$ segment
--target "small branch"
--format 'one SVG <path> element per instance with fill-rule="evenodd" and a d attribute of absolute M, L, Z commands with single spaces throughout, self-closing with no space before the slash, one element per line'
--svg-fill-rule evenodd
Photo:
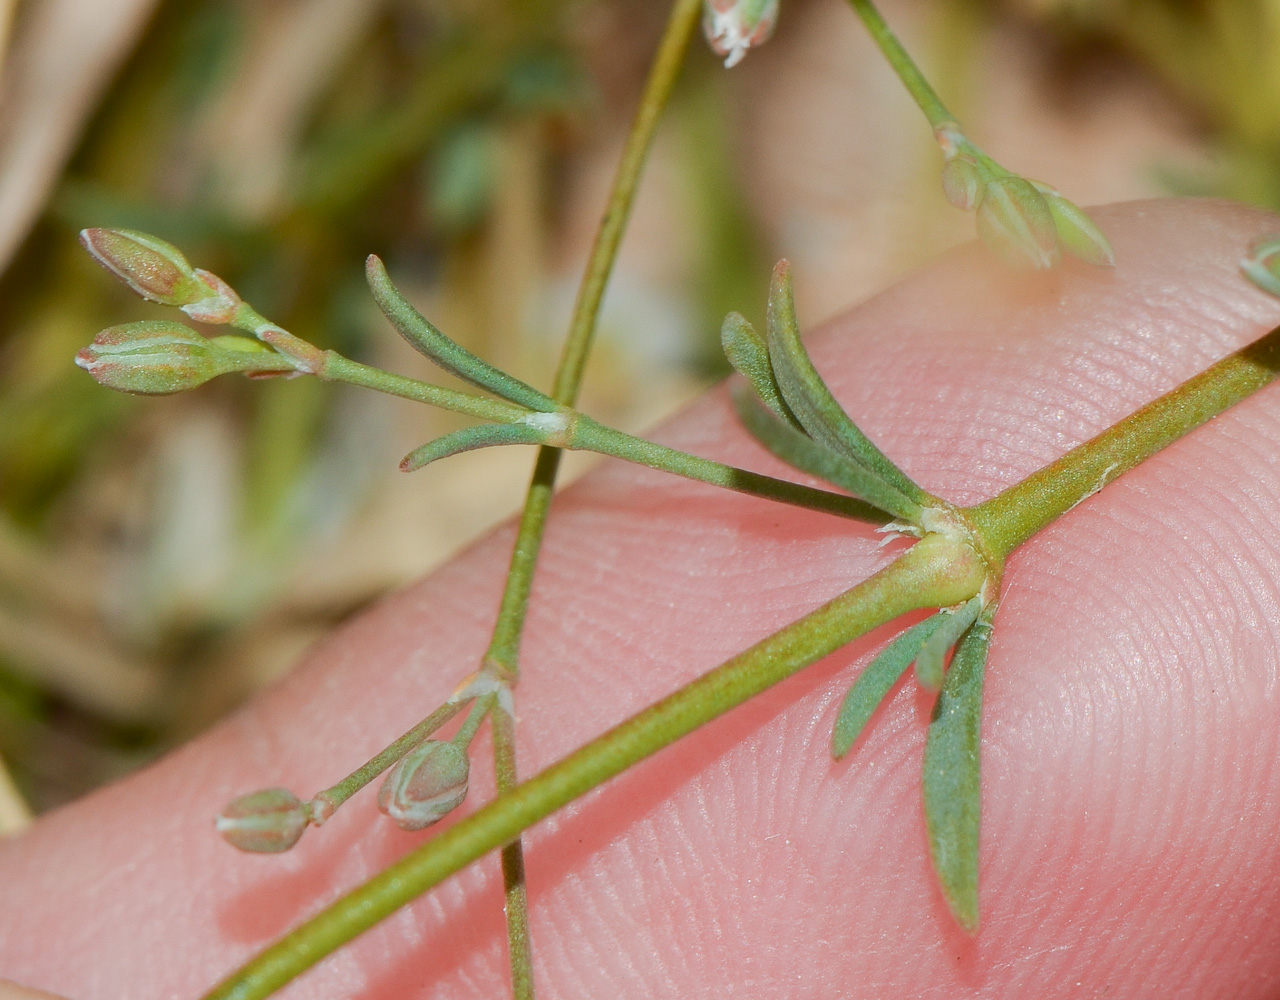
<path fill-rule="evenodd" d="M 205 1000 L 260 1000 L 399 908 L 489 852 L 513 840 L 526 828 L 635 764 L 881 624 L 915 609 L 955 604 L 972 598 L 984 584 L 987 564 L 964 542 L 931 534 L 889 566 L 803 618 L 772 635 L 591 742 L 431 840 L 266 949 L 206 995 Z"/>

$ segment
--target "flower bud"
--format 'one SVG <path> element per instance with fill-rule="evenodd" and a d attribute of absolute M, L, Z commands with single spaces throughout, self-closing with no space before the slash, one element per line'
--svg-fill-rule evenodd
<path fill-rule="evenodd" d="M 1060 257 L 1057 234 L 1052 214 L 1046 200 L 1031 183 L 1020 177 L 1005 175 L 988 183 L 977 213 L 977 228 L 982 240 L 1011 264 L 1043 269 L 1053 266 Z"/>
<path fill-rule="evenodd" d="M 704 0 L 703 30 L 710 46 L 717 55 L 725 57 L 724 65 L 728 68 L 735 66 L 744 58 L 748 50 L 765 42 L 772 33 L 777 19 L 779 0 Z"/>
<path fill-rule="evenodd" d="M 404 830 L 420 830 L 438 821 L 462 802 L 467 795 L 469 778 L 469 759 L 465 751 L 450 741 L 428 740 L 418 745 L 399 761 L 386 777 L 379 791 L 378 806 Z"/>
<path fill-rule="evenodd" d="M 141 394 L 170 394 L 196 387 L 219 375 L 240 371 L 253 374 L 294 371 L 294 366 L 281 356 L 249 338 L 231 336 L 208 339 L 182 324 L 165 321 L 144 321 L 107 328 L 100 332 L 91 344 L 76 354 L 75 363 L 103 385 L 122 391 Z"/>
<path fill-rule="evenodd" d="M 1252 247 L 1251 254 L 1240 261 L 1240 266 L 1247 277 L 1256 285 L 1272 295 L 1280 296 L 1280 236 L 1273 235 Z"/>
<path fill-rule="evenodd" d="M 136 231 L 94 228 L 80 232 L 81 243 L 98 262 L 143 298 L 168 305 L 183 306 L 198 302 L 215 294 L 215 290 L 204 281 L 176 247 L 153 236 Z"/>
<path fill-rule="evenodd" d="M 282 788 L 270 788 L 242 796 L 229 803 L 217 817 L 215 823 L 218 833 L 233 846 L 244 851 L 258 853 L 279 853 L 291 849 L 300 838 L 309 822 L 305 806 L 292 792 Z"/>
<path fill-rule="evenodd" d="M 1063 249 L 1088 263 L 1098 266 L 1110 267 L 1115 265 L 1114 253 L 1107 239 L 1093 221 L 1076 205 L 1051 187 L 1035 182 L 1031 182 L 1045 200 L 1054 223 L 1058 241 Z"/>
<path fill-rule="evenodd" d="M 985 183 L 977 164 L 969 158 L 956 156 L 945 162 L 941 177 L 943 189 L 947 200 L 955 207 L 965 211 L 975 208 L 981 200 L 984 193 Z"/>

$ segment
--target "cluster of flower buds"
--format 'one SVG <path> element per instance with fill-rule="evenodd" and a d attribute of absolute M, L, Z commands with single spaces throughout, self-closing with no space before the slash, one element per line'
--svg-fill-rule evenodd
<path fill-rule="evenodd" d="M 437 822 L 465 800 L 469 784 L 469 760 L 466 750 L 452 741 L 426 740 L 413 749 L 391 769 L 379 790 L 378 807 L 403 829 L 413 831 L 420 830 Z"/>
<path fill-rule="evenodd" d="M 946 159 L 941 182 L 948 201 L 962 210 L 976 210 L 978 232 L 983 241 L 1011 264 L 1041 269 L 1052 267 L 1065 251 L 1095 266 L 1114 266 L 1114 254 L 1104 235 L 1080 208 L 1048 185 L 1012 174 L 987 157 L 952 127 L 939 129 L 937 135 Z"/>
<path fill-rule="evenodd" d="M 179 308 L 195 321 L 218 325 L 230 324 L 254 334 L 257 339 L 237 336 L 203 337 L 193 329 L 175 322 L 142 322 L 107 328 L 76 356 L 76 363 L 102 384 L 121 391 L 143 394 L 169 394 L 192 388 L 220 375 L 238 371 L 255 378 L 316 370 L 312 363 L 319 351 L 261 319 L 219 276 L 192 266 L 175 246 L 148 234 L 128 230 L 86 229 L 79 234 L 82 244 L 102 266 L 144 299 Z"/>
<path fill-rule="evenodd" d="M 745 57 L 747 51 L 765 42 L 771 36 L 777 20 L 779 0 L 704 0 L 703 30 L 708 41 L 715 54 L 724 57 L 726 69 L 735 66 Z"/>

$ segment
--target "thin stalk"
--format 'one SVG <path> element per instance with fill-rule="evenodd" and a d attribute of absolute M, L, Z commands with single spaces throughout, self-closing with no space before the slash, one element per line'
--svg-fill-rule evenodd
<path fill-rule="evenodd" d="M 465 701 L 445 702 L 431 714 L 341 781 L 316 795 L 313 801 L 323 803 L 325 815 L 329 815 L 354 794 L 395 764 L 411 750 L 460 712 L 466 705 Z"/>
<path fill-rule="evenodd" d="M 528 904 L 523 855 L 519 838 L 502 848 L 501 861 L 504 881 L 505 903 L 513 1000 L 530 1000 L 534 997 L 531 944 L 529 935 Z M 513 717 L 500 707 L 491 712 L 491 729 L 495 766 L 496 791 L 500 798 L 514 791 L 518 781 Z"/>
<path fill-rule="evenodd" d="M 571 407 L 578 398 L 584 370 L 596 330 L 600 306 L 634 200 L 635 193 L 660 115 L 670 96 L 701 13 L 701 0 L 675 0 L 630 130 L 605 211 L 591 251 L 554 381 L 553 396 L 558 403 Z M 498 615 L 485 661 L 513 684 L 518 676 L 518 655 L 533 577 L 560 462 L 560 449 L 542 447 L 539 452 L 521 516 Z M 518 836 L 501 852 L 506 899 L 512 991 L 519 1000 L 531 1000 L 534 993 L 524 881 L 523 848 Z M 494 738 L 495 772 L 507 769 L 513 782 L 517 771 L 514 734 L 504 747 Z"/>
<path fill-rule="evenodd" d="M 1061 515 L 1161 449 L 1272 382 L 1280 371 L 1280 327 L 1253 343 L 1238 350 L 994 498 L 967 510 L 966 514 L 994 554 L 1001 558 Z"/>
<path fill-rule="evenodd" d="M 580 414 L 574 422 L 568 447 L 613 456 L 660 471 L 750 495 L 855 519 L 883 524 L 892 519 L 891 515 L 855 497 L 810 487 L 743 470 L 635 437 L 598 423 Z"/>
<path fill-rule="evenodd" d="M 955 118 L 943 103 L 870 0 L 849 0 L 850 5 L 862 21 L 885 58 L 896 73 L 935 131 L 943 127 L 955 124 Z"/>
<path fill-rule="evenodd" d="M 434 385 L 356 362 L 332 351 L 325 351 L 323 366 L 315 373 L 323 379 L 371 389 L 497 423 L 515 423 L 530 413 L 527 409 L 507 402 L 478 396 Z"/>
<path fill-rule="evenodd" d="M 429 841 L 268 948 L 206 995 L 206 1000 L 260 1000 L 396 910 L 477 859 L 517 837 L 526 828 L 642 760 L 884 622 L 919 608 L 955 604 L 973 597 L 987 574 L 985 562 L 965 543 L 933 534 L 919 542 L 891 565 L 796 622 L 780 630 L 593 741 Z"/>
<path fill-rule="evenodd" d="M 591 250 L 554 382 L 553 398 L 562 405 L 573 406 L 577 401 L 585 365 L 594 339 L 601 303 L 633 203 L 639 179 L 661 114 L 668 101 L 701 13 L 701 0 L 676 0 L 631 126 L 604 213 Z M 493 637 L 485 661 L 512 678 L 518 675 L 518 650 L 535 567 L 561 454 L 559 449 L 541 447 L 524 506 Z"/>

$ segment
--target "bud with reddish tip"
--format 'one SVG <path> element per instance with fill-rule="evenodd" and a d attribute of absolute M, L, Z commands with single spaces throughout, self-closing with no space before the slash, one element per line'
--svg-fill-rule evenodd
<path fill-rule="evenodd" d="M 207 298 L 215 293 L 202 279 L 175 246 L 148 234 L 129 230 L 90 228 L 80 232 L 81 243 L 98 262 L 145 299 L 173 306 L 184 306 Z"/>
<path fill-rule="evenodd" d="M 179 323 L 164 321 L 144 321 L 107 328 L 99 333 L 91 344 L 76 354 L 75 362 L 101 384 L 125 392 L 153 395 L 174 393 L 196 387 L 219 375 L 235 372 L 253 374 L 286 373 L 296 370 L 291 362 L 254 340 L 233 336 L 207 338 Z"/>
<path fill-rule="evenodd" d="M 378 806 L 404 830 L 420 830 L 438 821 L 462 802 L 467 795 L 469 779 L 469 759 L 464 749 L 448 741 L 428 740 L 417 746 L 398 762 L 386 777 L 379 791 Z"/>
<path fill-rule="evenodd" d="M 777 20 L 779 0 L 704 0 L 703 26 L 705 35 L 713 51 L 724 58 L 726 69 L 735 66 L 744 58 L 748 50 L 765 42 L 771 35 Z"/>
<path fill-rule="evenodd" d="M 230 802 L 216 818 L 216 828 L 219 834 L 234 847 L 247 852 L 260 853 L 279 853 L 291 849 L 300 838 L 308 823 L 307 807 L 291 792 L 282 788 L 270 788 L 245 795 Z"/>

